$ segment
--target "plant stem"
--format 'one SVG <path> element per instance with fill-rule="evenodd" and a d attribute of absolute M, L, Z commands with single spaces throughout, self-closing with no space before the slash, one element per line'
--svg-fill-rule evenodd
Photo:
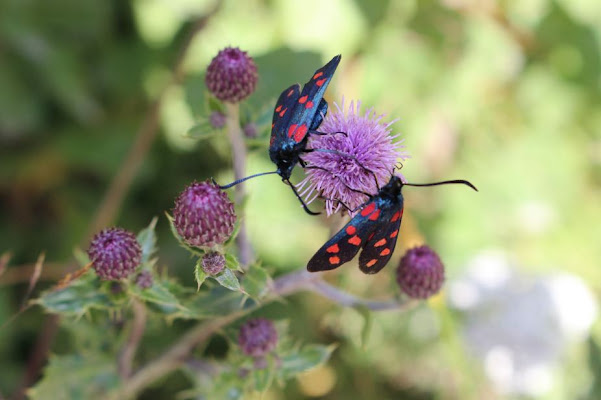
<path fill-rule="evenodd" d="M 184 363 L 187 356 L 195 347 L 206 341 L 218 330 L 256 309 L 250 308 L 225 316 L 201 322 L 189 331 L 162 355 L 148 364 L 129 379 L 124 381 L 120 390 L 111 397 L 111 399 L 125 399 L 134 397 L 153 382 L 174 371 Z M 406 311 L 419 303 L 413 300 L 401 301 L 384 301 L 380 302 L 362 299 L 342 291 L 322 281 L 319 275 L 310 273 L 303 269 L 281 276 L 274 281 L 271 294 L 261 302 L 261 306 L 280 298 L 289 295 L 305 290 L 313 292 L 328 298 L 344 306 L 363 306 L 375 311 L 390 310 L 396 309 L 402 311 Z"/>
<path fill-rule="evenodd" d="M 235 180 L 245 177 L 247 156 L 245 140 L 240 126 L 239 107 L 239 103 L 225 103 L 226 109 L 226 128 L 230 140 L 232 151 L 232 159 Z M 240 262 L 243 268 L 247 268 L 253 257 L 253 251 L 248 238 L 243 215 L 239 216 L 240 228 L 236 240 L 239 252 Z M 235 201 L 237 205 L 243 204 L 245 196 L 244 183 L 241 183 L 235 186 Z"/>
<path fill-rule="evenodd" d="M 133 315 L 133 319 L 131 327 L 131 331 L 119 359 L 119 373 L 123 380 L 127 379 L 131 374 L 133 361 L 139 344 L 145 331 L 147 315 L 145 305 L 138 300 L 134 300 L 132 304 Z"/>

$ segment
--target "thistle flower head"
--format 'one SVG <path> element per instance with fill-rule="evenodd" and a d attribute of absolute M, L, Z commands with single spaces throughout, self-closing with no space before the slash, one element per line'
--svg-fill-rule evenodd
<path fill-rule="evenodd" d="M 397 269 L 397 282 L 404 293 L 412 298 L 421 299 L 425 299 L 437 293 L 442 287 L 444 280 L 444 267 L 439 257 L 436 252 L 426 245 L 422 245 L 408 250 L 402 258 Z"/>
<path fill-rule="evenodd" d="M 135 284 L 142 289 L 146 289 L 152 287 L 153 283 L 153 277 L 149 270 L 143 270 L 137 275 L 135 280 Z"/>
<path fill-rule="evenodd" d="M 209 122 L 212 127 L 216 129 L 219 129 L 224 127 L 226 123 L 226 116 L 220 112 L 218 111 L 213 111 L 209 116 Z"/>
<path fill-rule="evenodd" d="M 402 141 L 393 141 L 398 135 L 392 135 L 390 126 L 396 121 L 386 123 L 382 122 L 383 115 L 376 114 L 371 108 L 360 114 L 361 103 L 351 101 L 347 111 L 343 99 L 341 107 L 334 102 L 334 109 L 329 112 L 318 130 L 329 135 L 311 135 L 308 148 L 317 149 L 303 156 L 304 162 L 316 168 L 307 168 L 307 177 L 298 185 L 310 204 L 318 195 L 326 199 L 326 210 L 328 215 L 337 212 L 342 206 L 338 200 L 346 204 L 351 210 L 367 201 L 366 196 L 353 190 L 376 194 L 378 190 L 374 176 L 376 176 L 380 187 L 387 183 L 399 159 L 404 160 L 408 157 L 407 153 L 399 150 L 403 149 Z"/>
<path fill-rule="evenodd" d="M 227 47 L 219 52 L 212 60 L 207 69 L 205 78 L 205 82 L 210 92 L 220 100 L 235 103 L 240 101 L 249 96 L 255 89 L 258 78 L 257 68 L 253 59 L 247 55 L 247 53 L 237 48 Z"/>
<path fill-rule="evenodd" d="M 204 255 L 201 261 L 202 269 L 207 275 L 214 276 L 220 273 L 224 269 L 226 262 L 225 257 L 221 253 L 217 252 L 209 252 Z"/>
<path fill-rule="evenodd" d="M 239 336 L 239 344 L 244 354 L 256 357 L 260 357 L 270 352 L 276 347 L 278 338 L 276 329 L 272 321 L 262 318 L 256 318 L 247 321 L 240 327 Z"/>
<path fill-rule="evenodd" d="M 89 247 L 88 252 L 89 257 L 93 264 L 93 267 L 100 278 L 106 280 L 116 280 L 128 277 L 136 268 L 140 264 L 142 251 L 140 246 L 134 234 L 121 228 L 111 228 L 103 230 L 95 235 L 92 240 Z"/>
<path fill-rule="evenodd" d="M 236 218 L 233 204 L 229 199 L 226 193 L 211 182 L 193 182 L 179 195 L 175 202 L 175 206 L 173 210 L 174 225 L 181 238 L 189 245 L 197 247 L 212 247 L 223 243 L 229 238 L 233 231 Z"/>

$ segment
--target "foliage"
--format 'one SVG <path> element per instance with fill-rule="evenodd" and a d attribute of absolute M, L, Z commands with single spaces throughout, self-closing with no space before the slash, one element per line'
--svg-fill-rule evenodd
<path fill-rule="evenodd" d="M 283 340 L 261 369 L 238 352 L 235 321 L 221 327 L 185 359 L 176 373 L 143 390 L 140 398 L 245 398 L 255 391 L 269 399 L 333 398 L 477 398 L 494 392 L 482 364 L 466 349 L 463 316 L 448 310 L 447 293 L 408 313 L 373 313 L 362 307 L 347 309 L 315 295 L 280 297 L 274 282 L 291 271 L 303 269 L 312 253 L 327 240 L 329 230 L 340 222 L 335 216 L 326 221 L 304 215 L 289 190 L 272 176 L 247 182 L 244 204 L 237 203 L 257 260 L 242 267 L 234 238 L 222 247 L 228 266 L 219 276 L 208 278 L 197 265 L 204 250 L 188 247 L 170 232 L 170 219 L 152 217 L 171 210 L 175 196 L 191 181 L 214 178 L 221 184 L 232 180 L 228 133 L 207 123 L 211 111 L 225 111 L 224 105 L 206 93 L 203 69 L 222 46 L 238 45 L 256 59 L 260 86 L 240 107 L 240 126 L 254 122 L 259 135 L 246 139 L 248 174 L 273 170 L 267 154 L 273 104 L 283 87 L 303 81 L 324 61 L 341 52 L 343 60 L 326 96 L 330 104 L 359 95 L 364 105 L 399 121 L 392 125 L 412 155 L 401 171 L 410 182 L 467 177 L 481 190 L 473 197 L 460 190 L 407 190 L 405 219 L 392 264 L 374 278 L 358 274 L 353 265 L 327 277 L 330 283 L 367 298 L 394 297 L 394 265 L 407 248 L 426 240 L 442 255 L 448 283 L 463 274 L 472 259 L 483 250 L 502 249 L 524 273 L 549 274 L 562 270 L 583 278 L 599 294 L 601 223 L 600 185 L 601 61 L 599 6 L 594 0 L 518 2 L 378 1 L 359 0 L 226 2 L 197 33 L 183 63 L 182 79 L 164 91 L 181 50 L 199 17 L 211 9 L 212 1 L 55 2 L 7 0 L 0 10 L 0 253 L 12 252 L 10 264 L 0 279 L 0 398 L 18 390 L 39 336 L 51 332 L 43 321 L 51 313 L 63 318 L 41 378 L 29 391 L 30 398 L 104 398 L 124 387 L 118 363 L 132 329 L 134 304 L 142 304 L 147 314 L 146 328 L 133 363 L 134 374 L 163 354 L 193 327 L 229 316 L 261 315 L 290 324 L 278 328 Z M 73 262 L 86 266 L 85 243 L 86 230 L 133 142 L 159 97 L 162 102 L 155 116 L 160 131 L 128 191 L 115 223 L 136 231 L 143 250 L 141 270 L 150 271 L 154 284 L 143 290 L 132 279 L 116 283 L 100 281 L 91 270 L 62 289 L 54 287 Z M 598 326 L 592 328 L 588 347 L 575 341 L 554 366 L 553 389 L 538 398 L 598 398 L 600 373 Z M 31 272 L 27 267 L 43 249 L 47 260 L 29 308 L 17 316 Z M 572 374 L 589 368 L 590 374 Z M 299 170 L 291 181 L 300 182 Z"/>

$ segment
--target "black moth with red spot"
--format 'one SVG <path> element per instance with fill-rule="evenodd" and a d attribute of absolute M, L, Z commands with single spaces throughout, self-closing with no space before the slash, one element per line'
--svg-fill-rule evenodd
<path fill-rule="evenodd" d="M 301 158 L 301 154 L 312 151 L 321 151 L 317 149 L 307 149 L 308 136 L 312 134 L 322 135 L 329 134 L 317 131 L 327 113 L 328 105 L 323 97 L 329 83 L 332 78 L 341 59 L 341 55 L 337 55 L 325 65 L 314 73 L 311 78 L 300 91 L 300 84 L 295 84 L 284 90 L 279 97 L 274 110 L 269 150 L 270 159 L 278 166 L 276 171 L 256 174 L 239 179 L 229 184 L 221 186 L 214 182 L 221 189 L 227 189 L 254 177 L 277 173 L 291 188 L 307 213 L 314 215 L 320 214 L 310 211 L 289 179 L 293 170 L 298 162 L 305 168 L 305 163 Z M 343 132 L 334 132 L 334 134 Z"/>
<path fill-rule="evenodd" d="M 402 219 L 404 207 L 404 201 L 401 190 L 404 185 L 413 186 L 432 186 L 446 184 L 465 184 L 473 189 L 477 190 L 472 184 L 464 180 L 456 180 L 425 184 L 419 184 L 403 183 L 399 177 L 393 175 L 388 183 L 360 207 L 360 211 L 336 234 L 318 250 L 308 263 L 307 267 L 308 271 L 313 272 L 332 270 L 353 259 L 360 249 L 363 249 L 359 258 L 359 269 L 366 274 L 374 274 L 380 271 L 388 262 L 394 251 Z"/>
<path fill-rule="evenodd" d="M 301 155 L 306 149 L 309 134 L 321 134 L 317 130 L 327 113 L 328 105 L 323 97 L 329 83 L 332 78 L 341 59 L 341 55 L 337 55 L 325 65 L 314 73 L 311 78 L 304 86 L 301 91 L 298 83 L 291 86 L 283 91 L 279 97 L 274 110 L 269 150 L 270 159 L 277 165 L 277 174 L 281 176 L 282 180 L 288 183 L 293 169 L 299 161 L 304 167 Z"/>

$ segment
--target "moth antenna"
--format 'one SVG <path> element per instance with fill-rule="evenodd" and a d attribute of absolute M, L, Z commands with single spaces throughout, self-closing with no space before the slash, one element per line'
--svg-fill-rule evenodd
<path fill-rule="evenodd" d="M 408 183 L 403 183 L 403 185 L 420 187 L 433 186 L 449 184 L 462 184 L 468 186 L 474 190 L 477 191 L 479 190 L 470 182 L 466 180 L 446 180 L 448 181 L 443 181 L 431 183 L 422 184 Z"/>
<path fill-rule="evenodd" d="M 227 189 L 232 187 L 247 180 L 260 176 L 272 174 L 276 174 L 278 172 L 276 171 L 272 171 L 270 172 L 258 173 L 253 175 L 242 178 L 235 181 L 229 184 L 225 185 L 219 185 L 212 177 L 211 179 L 213 183 L 221 189 Z"/>

